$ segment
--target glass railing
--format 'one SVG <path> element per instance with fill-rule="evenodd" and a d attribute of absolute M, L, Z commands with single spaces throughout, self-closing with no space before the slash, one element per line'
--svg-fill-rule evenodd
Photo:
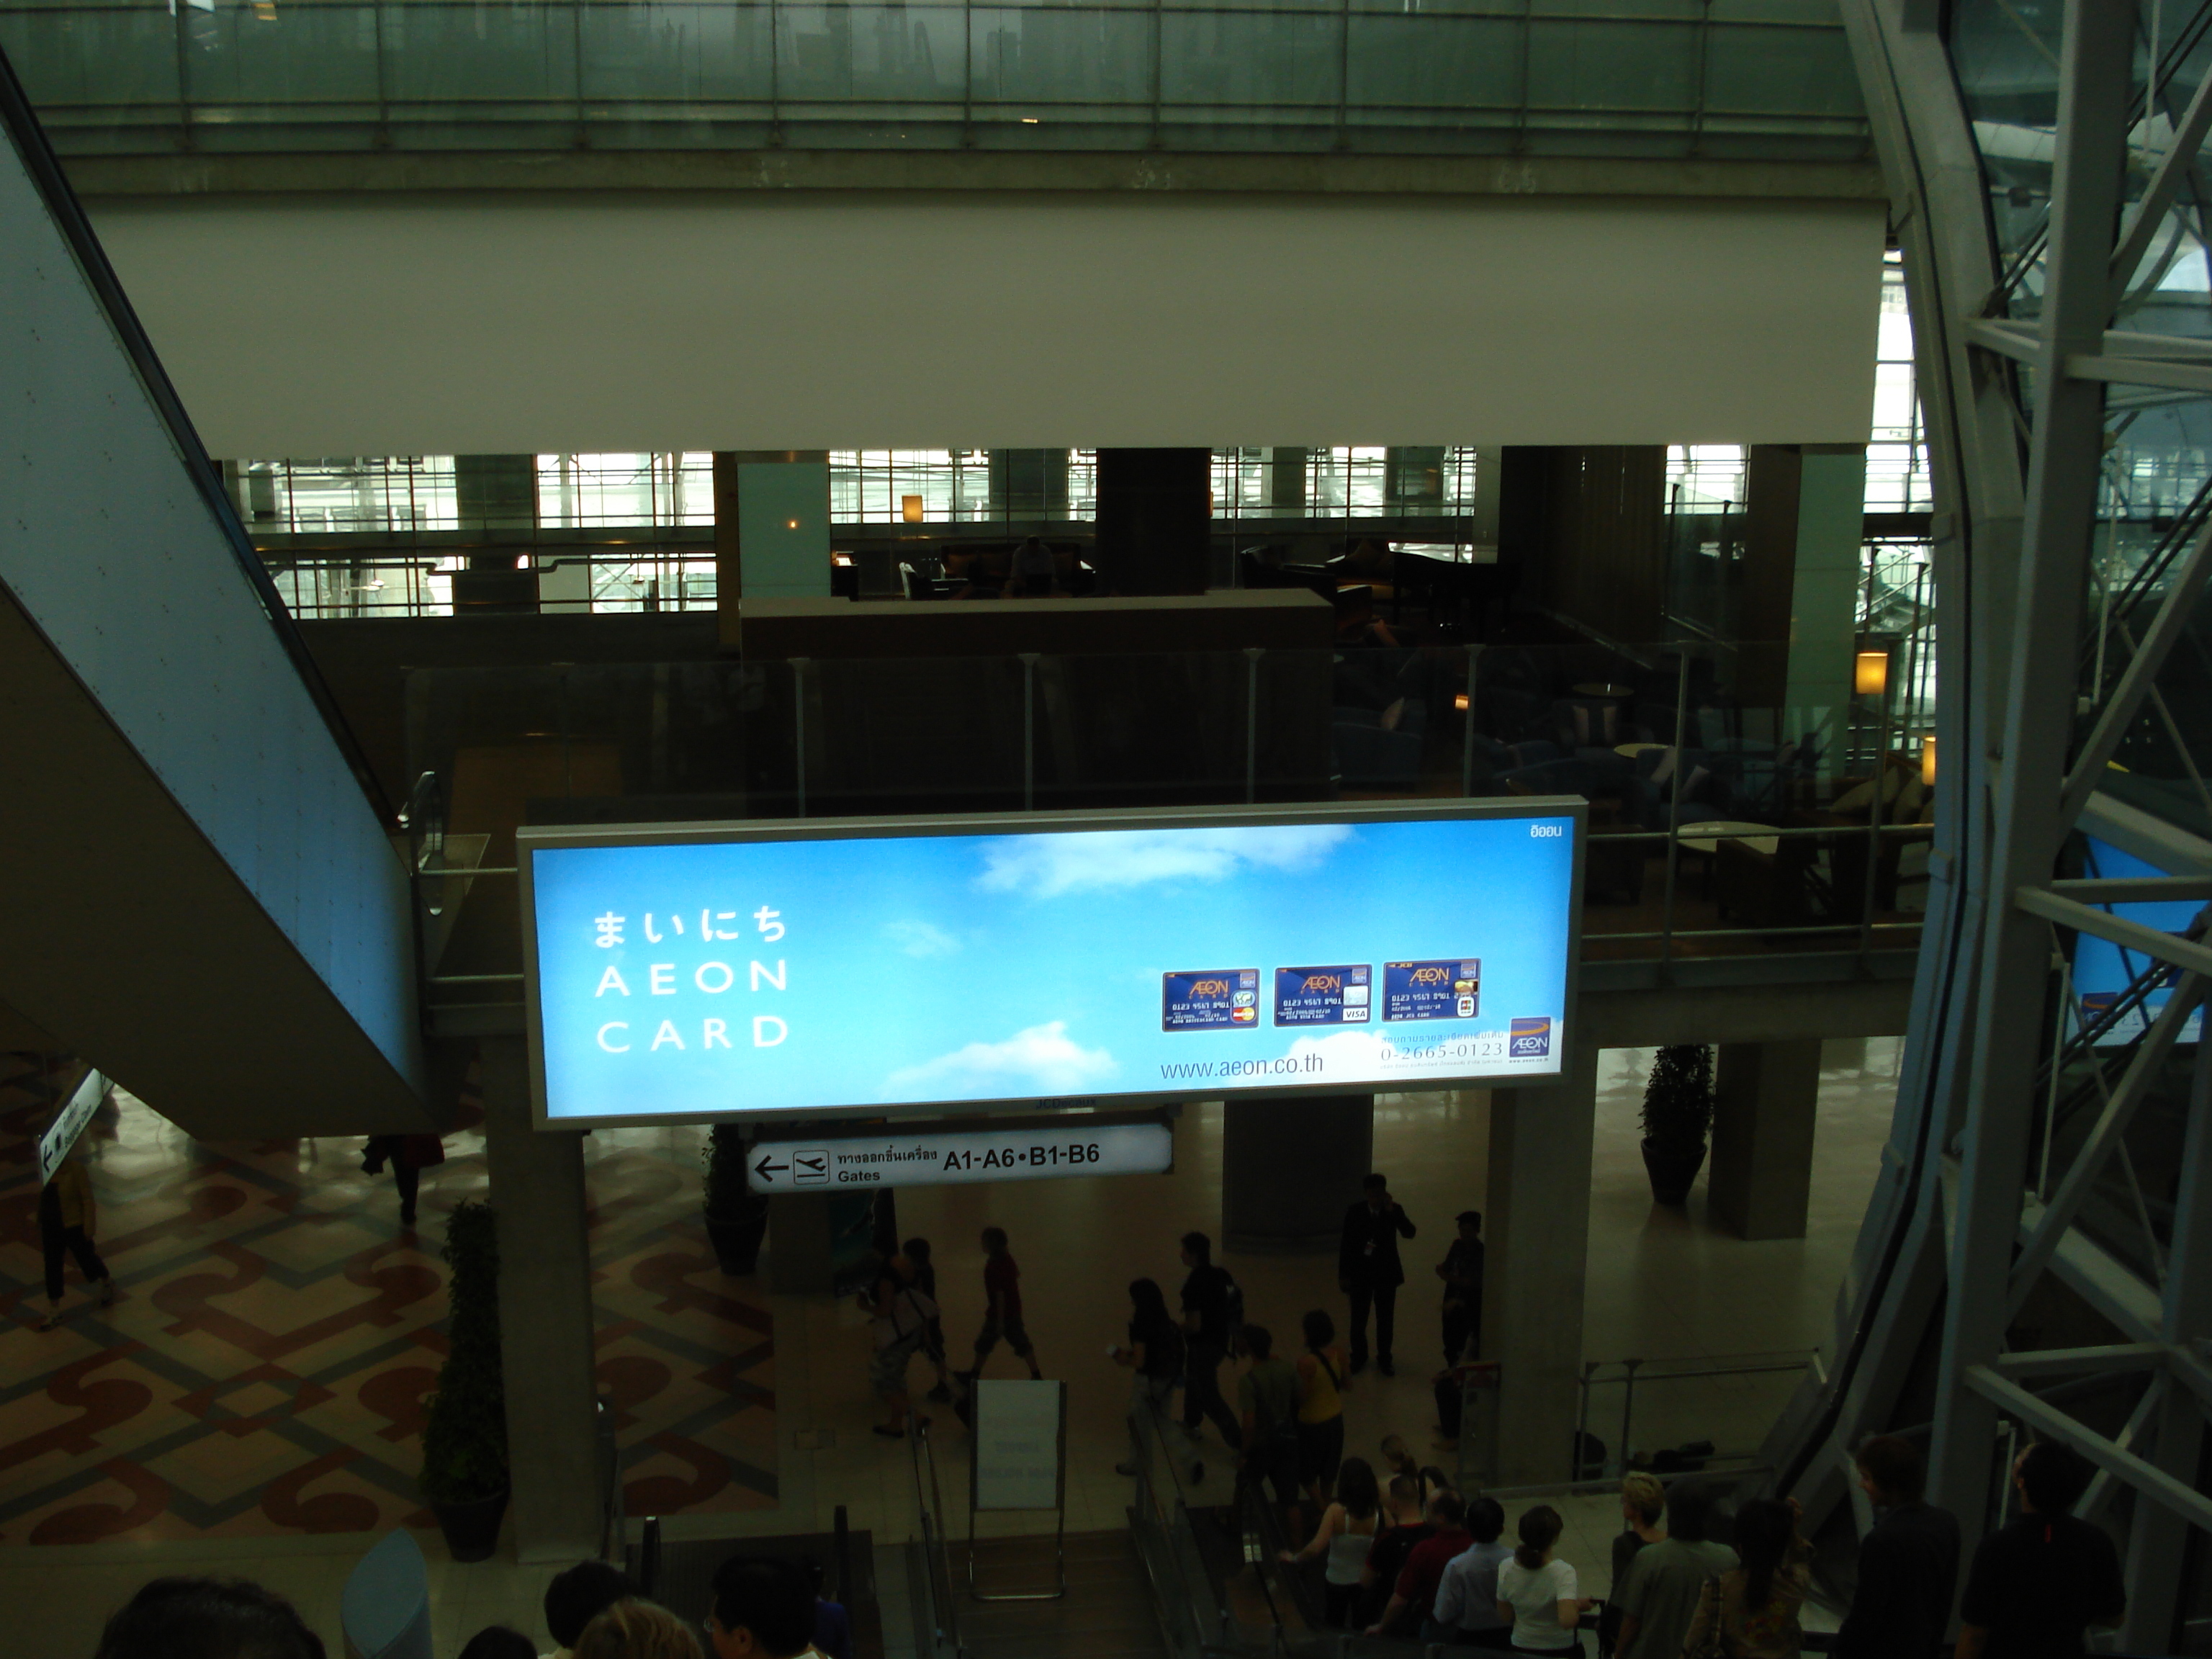
<path fill-rule="evenodd" d="M 1783 647 L 1699 643 L 1628 648 L 1551 644 L 817 660 L 723 661 L 414 671 L 407 681 L 407 766 L 430 784 L 416 820 L 426 975 L 436 1000 L 512 1000 L 520 969 L 513 863 L 517 824 L 790 818 L 944 812 L 999 815 L 1121 807 L 1578 795 L 1590 801 L 1581 910 L 1585 980 L 1630 965 L 1845 953 L 1851 963 L 1910 961 L 1926 903 L 1934 823 L 1915 724 L 1879 700 L 1755 701 L 1744 693 L 1781 671 Z"/>
<path fill-rule="evenodd" d="M 1863 108 L 1834 0 L 1268 0 L 1263 3 L 781 3 L 779 0 L 526 0 L 497 6 L 428 0 L 0 0 L 0 40 L 52 132 L 75 153 L 623 149 L 1331 151 L 1849 160 L 1868 154 Z"/>

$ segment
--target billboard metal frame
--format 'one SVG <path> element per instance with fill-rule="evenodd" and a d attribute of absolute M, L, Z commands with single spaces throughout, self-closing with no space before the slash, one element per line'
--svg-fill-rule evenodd
<path fill-rule="evenodd" d="M 1074 813 L 916 815 L 575 826 L 521 826 L 517 834 L 526 1036 L 533 1127 L 560 1131 L 724 1121 L 769 1124 L 988 1116 L 1097 1108 L 1135 1111 L 1195 1098 L 1216 1098 L 1219 1091 L 1152 1091 L 1083 1097 L 1080 1104 L 1056 1097 L 886 1103 L 860 1108 L 850 1103 L 817 1108 L 550 1116 L 548 1112 L 537 940 L 534 859 L 536 852 L 595 847 L 634 847 L 960 836 L 1012 836 L 1106 830 L 1204 829 L 1384 822 L 1571 818 L 1573 827 L 1561 1021 L 1554 1053 L 1565 1054 L 1577 1021 L 1581 941 L 1581 894 L 1588 833 L 1588 803 L 1581 797 L 1512 797 L 1501 799 L 1341 803 L 1190 809 L 1116 809 Z M 1340 1084 L 1243 1087 L 1228 1092 L 1238 1099 L 1314 1097 L 1356 1092 Z M 1416 1079 L 1419 1091 L 1500 1084 L 1493 1073 Z M 1504 1080 L 1512 1087 L 1550 1080 L 1559 1073 L 1532 1073 Z"/>

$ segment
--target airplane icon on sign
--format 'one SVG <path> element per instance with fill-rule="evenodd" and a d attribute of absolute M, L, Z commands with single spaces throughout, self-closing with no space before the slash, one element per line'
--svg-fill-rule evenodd
<path fill-rule="evenodd" d="M 794 1185 L 811 1185 L 828 1184 L 830 1180 L 830 1156 L 826 1149 L 804 1148 L 795 1150 L 791 1153 Z"/>

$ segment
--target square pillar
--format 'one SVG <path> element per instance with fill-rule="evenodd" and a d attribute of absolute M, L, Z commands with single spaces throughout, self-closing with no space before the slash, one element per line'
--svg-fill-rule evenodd
<path fill-rule="evenodd" d="M 830 598 L 830 507 L 827 452 L 715 452 L 713 473 L 719 630 L 724 649 L 738 649 L 744 598 Z"/>
<path fill-rule="evenodd" d="M 1577 1042 L 1566 1052 L 1560 1077 L 1545 1085 L 1494 1090 L 1491 1092 L 1486 1223 L 1486 1249 L 1481 1353 L 1500 1362 L 1496 1485 L 1516 1486 L 1558 1482 L 1573 1469 L 1581 1366 L 1595 1113 L 1596 1050 Z"/>
<path fill-rule="evenodd" d="M 599 1550 L 601 1503 L 596 1439 L 595 1320 L 592 1310 L 581 1136 L 574 1132 L 539 1132 L 532 1127 L 526 1054 L 521 1036 L 486 1038 L 480 1047 L 487 1166 L 501 1257 L 499 1290 L 502 1361 L 512 1486 L 510 1506 L 519 1561 L 574 1561 Z"/>
<path fill-rule="evenodd" d="M 1821 1040 L 1805 1038 L 1789 1041 L 1719 1045 L 1717 1059 L 1715 1105 L 1711 1145 L 1709 1202 L 1713 1215 L 1747 1241 L 1805 1237 L 1821 1059 Z"/>
<path fill-rule="evenodd" d="M 1374 1096 L 1361 1094 L 1275 1100 L 1224 1101 L 1222 1173 L 1222 1229 L 1224 1244 L 1232 1250 L 1331 1253 L 1339 1246 L 1346 1211 L 1361 1198 L 1361 1180 L 1372 1167 Z"/>

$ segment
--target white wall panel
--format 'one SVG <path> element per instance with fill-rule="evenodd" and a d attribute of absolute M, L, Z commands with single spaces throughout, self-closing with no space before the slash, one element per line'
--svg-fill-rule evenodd
<path fill-rule="evenodd" d="M 1869 429 L 1884 217 L 1880 204 L 1488 198 L 800 193 L 540 196 L 187 198 L 96 204 L 97 228 L 211 453 L 239 457 L 849 447 L 1864 441 Z"/>

